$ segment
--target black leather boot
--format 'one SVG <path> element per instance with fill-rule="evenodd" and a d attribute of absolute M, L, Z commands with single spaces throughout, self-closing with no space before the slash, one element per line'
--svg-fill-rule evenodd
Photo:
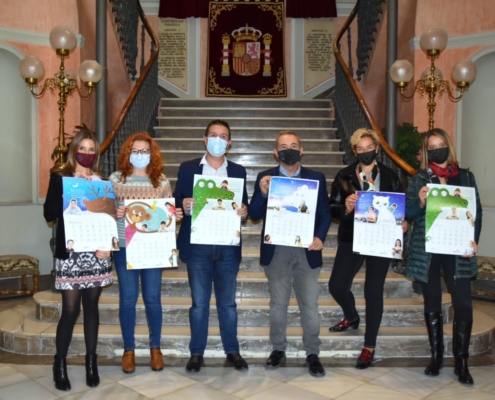
<path fill-rule="evenodd" d="M 66 391 L 70 391 L 71 387 L 67 374 L 67 366 L 65 358 L 61 359 L 57 358 L 57 355 L 55 355 L 53 367 L 53 378 L 55 383 L 55 387 L 59 390 Z"/>
<path fill-rule="evenodd" d="M 472 321 L 469 322 L 465 321 L 456 321 L 454 317 L 453 338 L 453 352 L 455 359 L 454 373 L 458 376 L 458 382 L 465 384 L 474 384 L 474 380 L 470 374 L 468 368 L 469 346 L 472 327 Z"/>
<path fill-rule="evenodd" d="M 431 359 L 429 364 L 424 371 L 425 375 L 438 376 L 439 372 L 443 365 L 444 346 L 443 341 L 443 320 L 441 312 L 425 312 L 425 319 L 428 335 L 431 353 Z"/>
<path fill-rule="evenodd" d="M 95 354 L 87 354 L 85 359 L 86 375 L 86 380 L 87 386 L 92 387 L 96 387 L 100 384 L 100 380 L 98 372 L 97 363 L 97 355 Z"/>

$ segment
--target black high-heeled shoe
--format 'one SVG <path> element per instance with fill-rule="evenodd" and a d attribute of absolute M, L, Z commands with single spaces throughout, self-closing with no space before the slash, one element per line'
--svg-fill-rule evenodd
<path fill-rule="evenodd" d="M 86 380 L 87 386 L 92 387 L 96 387 L 100 384 L 100 380 L 98 372 L 97 363 L 97 354 L 87 354 L 85 359 L 86 375 Z"/>
<path fill-rule="evenodd" d="M 345 331 L 349 328 L 351 328 L 355 330 L 358 329 L 360 321 L 360 317 L 358 316 L 354 321 L 350 321 L 345 318 L 343 319 L 337 324 L 329 328 L 329 331 L 334 332 L 341 332 Z"/>
<path fill-rule="evenodd" d="M 53 367 L 53 379 L 55 383 L 55 387 L 59 390 L 64 391 L 69 391 L 71 388 L 70 381 L 68 380 L 66 358 L 61 359 L 57 358 L 57 355 L 55 355 Z"/>

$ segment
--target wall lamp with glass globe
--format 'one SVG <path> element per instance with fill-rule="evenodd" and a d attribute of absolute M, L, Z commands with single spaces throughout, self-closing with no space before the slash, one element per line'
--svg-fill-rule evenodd
<path fill-rule="evenodd" d="M 429 114 L 429 129 L 434 129 L 434 115 L 436 104 L 435 99 L 436 93 L 441 99 L 445 92 L 454 103 L 460 101 L 464 93 L 474 81 L 476 77 L 477 71 L 476 65 L 470 60 L 462 60 L 456 63 L 452 70 L 452 80 L 456 83 L 456 88 L 460 93 L 458 96 L 454 95 L 449 82 L 443 78 L 443 74 L 441 70 L 435 66 L 435 60 L 447 46 L 448 36 L 447 32 L 444 28 L 437 26 L 431 26 L 420 36 L 420 47 L 431 59 L 431 65 L 424 70 L 420 78 L 415 84 L 410 94 L 405 94 L 405 89 L 414 76 L 414 69 L 411 63 L 406 60 L 398 60 L 390 67 L 390 78 L 400 90 L 401 97 L 405 100 L 409 100 L 413 98 L 415 93 L 419 93 L 421 99 L 426 92 L 430 98 L 427 107 Z"/>
<path fill-rule="evenodd" d="M 50 172 L 60 171 L 66 168 L 65 157 L 64 157 L 68 150 L 65 143 L 64 116 L 67 101 L 67 97 L 72 95 L 76 90 L 80 97 L 85 99 L 90 97 L 92 90 L 101 79 L 103 71 L 101 66 L 95 60 L 87 60 L 81 63 L 79 70 L 79 77 L 86 89 L 86 94 L 79 85 L 76 74 L 71 70 L 65 67 L 64 63 L 65 59 L 76 46 L 77 42 L 76 36 L 70 27 L 60 25 L 53 28 L 49 35 L 50 45 L 61 59 L 60 69 L 55 73 L 53 77 L 45 79 L 42 85 L 38 87 L 38 80 L 42 78 L 45 72 L 42 61 L 38 57 L 32 56 L 27 56 L 20 62 L 20 71 L 21 75 L 29 86 L 32 95 L 36 98 L 42 97 L 48 88 L 54 96 L 58 88 L 59 100 L 58 102 L 60 115 L 59 122 L 59 129 L 58 144 L 53 152 L 56 154 L 56 162 Z"/>

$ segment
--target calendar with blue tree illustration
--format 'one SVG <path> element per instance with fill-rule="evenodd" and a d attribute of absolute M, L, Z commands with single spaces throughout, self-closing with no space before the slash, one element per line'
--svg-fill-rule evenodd
<path fill-rule="evenodd" d="M 127 265 L 127 269 L 169 268 L 178 266 L 178 251 L 176 247 L 176 211 L 174 198 L 163 198 L 159 199 L 131 200 L 125 200 L 126 213 L 125 218 L 126 253 Z"/>
<path fill-rule="evenodd" d="M 402 259 L 403 249 L 403 233 L 402 228 L 405 218 L 405 205 L 406 199 L 403 193 L 380 192 L 366 191 L 357 191 L 358 199 L 356 203 L 354 215 L 354 228 L 353 251 L 360 254 L 397 259 Z"/>
<path fill-rule="evenodd" d="M 193 192 L 194 204 L 192 212 L 191 231 L 191 243 L 200 244 L 223 245 L 240 245 L 241 235 L 241 218 L 236 211 L 242 207 L 242 201 L 244 186 L 244 180 L 239 178 L 210 176 L 202 175 L 195 175 Z"/>
<path fill-rule="evenodd" d="M 425 246 L 426 251 L 430 253 L 446 254 L 466 256 L 472 255 L 474 251 L 474 241 L 476 213 L 476 196 L 474 188 L 451 185 L 428 184 L 429 190 L 427 198 L 426 207 Z"/>
<path fill-rule="evenodd" d="M 314 239 L 314 235 L 315 217 L 317 204 L 319 181 L 313 180 L 282 177 L 272 177 L 270 182 L 264 235 L 263 239 L 264 243 L 269 244 L 297 247 L 308 248 Z"/>
<path fill-rule="evenodd" d="M 63 205 L 64 225 L 67 247 L 76 252 L 90 252 L 98 250 L 119 250 L 112 245 L 118 241 L 117 227 L 115 216 L 116 211 L 114 190 L 110 182 L 99 180 L 89 180 L 81 178 L 63 177 Z"/>

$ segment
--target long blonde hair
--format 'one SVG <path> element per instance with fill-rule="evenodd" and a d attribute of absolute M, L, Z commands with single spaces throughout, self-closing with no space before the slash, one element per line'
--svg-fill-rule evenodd
<path fill-rule="evenodd" d="M 420 168 L 424 170 L 428 169 L 429 165 L 428 154 L 428 139 L 433 136 L 440 137 L 444 142 L 449 150 L 449 155 L 447 160 L 448 164 L 459 164 L 458 162 L 453 144 L 450 138 L 444 129 L 436 128 L 430 130 L 424 135 L 422 144 L 421 148 L 422 150 L 422 156 L 420 166 Z"/>

